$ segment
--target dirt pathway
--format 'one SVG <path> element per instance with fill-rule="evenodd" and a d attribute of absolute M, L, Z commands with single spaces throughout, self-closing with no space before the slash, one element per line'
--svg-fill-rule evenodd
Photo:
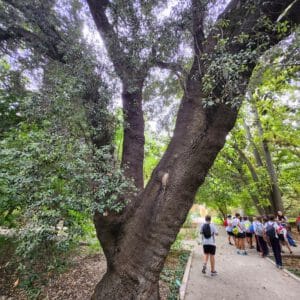
<path fill-rule="evenodd" d="M 300 282 L 289 276 L 281 270 L 276 269 L 275 266 L 265 259 L 259 257 L 254 249 L 248 251 L 248 256 L 244 256 L 236 254 L 235 247 L 228 244 L 226 236 L 225 230 L 221 227 L 217 241 L 216 268 L 218 272 L 218 276 L 214 277 L 210 277 L 210 268 L 207 276 L 201 273 L 202 263 L 202 246 L 196 246 L 194 250 L 192 262 L 185 298 L 185 300 L 199 300 L 203 299 L 210 300 L 230 300 L 239 299 L 248 300 L 252 299 L 259 300 L 266 299 L 279 300 L 286 299 L 293 300 L 300 299 Z M 299 247 L 294 249 L 299 251 Z"/>

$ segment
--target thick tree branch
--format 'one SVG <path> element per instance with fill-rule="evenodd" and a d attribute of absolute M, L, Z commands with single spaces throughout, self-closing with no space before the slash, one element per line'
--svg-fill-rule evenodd
<path fill-rule="evenodd" d="M 113 27 L 110 23 L 105 13 L 105 9 L 106 10 L 109 4 L 109 0 L 87 0 L 90 10 L 96 25 L 103 39 L 109 55 L 113 63 L 116 72 L 121 79 L 121 80 L 125 80 L 130 72 L 130 70 L 133 71 L 132 66 L 128 64 L 129 58 L 124 52 L 120 44 L 119 39 Z"/>
<path fill-rule="evenodd" d="M 58 45 L 48 41 L 48 40 L 32 32 L 21 27 L 11 27 L 6 30 L 0 29 L 0 43 L 6 41 L 13 41 L 17 43 L 22 40 L 27 43 L 28 47 L 33 49 L 46 56 L 52 59 L 60 62 L 65 63 L 64 57 L 64 53 L 58 52 Z"/>

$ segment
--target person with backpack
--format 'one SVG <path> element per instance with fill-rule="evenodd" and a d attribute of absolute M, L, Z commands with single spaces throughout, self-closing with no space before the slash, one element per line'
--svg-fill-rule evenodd
<path fill-rule="evenodd" d="M 262 223 L 262 217 L 258 216 L 257 218 L 256 216 L 255 229 L 255 236 L 257 237 L 257 241 L 259 245 L 260 253 L 261 257 L 266 257 L 269 253 L 269 251 L 267 243 L 264 238 L 264 227 Z"/>
<path fill-rule="evenodd" d="M 253 249 L 253 227 L 252 223 L 248 217 L 246 216 L 244 216 L 243 219 L 242 224 L 244 227 L 246 231 L 246 239 L 250 249 Z"/>
<path fill-rule="evenodd" d="M 264 230 L 265 230 L 265 235 L 271 246 L 273 251 L 277 268 L 282 269 L 282 263 L 281 250 L 280 243 L 278 235 L 279 231 L 279 227 L 277 223 L 276 224 L 274 215 L 270 215 L 267 222 L 266 222 Z"/>
<path fill-rule="evenodd" d="M 261 223 L 262 218 L 260 217 L 262 216 L 256 216 L 252 224 L 253 226 L 254 235 L 256 244 L 256 251 L 260 253 L 261 252 L 260 245 L 259 241 L 258 236 L 256 233 L 256 228 L 257 224 Z M 260 221 L 257 220 L 261 219 L 260 220 Z"/>
<path fill-rule="evenodd" d="M 215 236 L 218 235 L 217 229 L 213 223 L 211 223 L 211 216 L 207 215 L 205 218 L 205 223 L 202 224 L 200 228 L 200 233 L 202 236 L 202 240 L 204 256 L 204 261 L 203 265 L 202 272 L 204 275 L 206 273 L 207 263 L 208 263 L 208 259 L 210 259 L 211 272 L 211 276 L 213 276 L 217 275 L 217 271 L 215 269 L 215 255 L 216 251 Z"/>
<path fill-rule="evenodd" d="M 246 255 L 247 255 L 247 253 L 245 249 L 245 244 L 246 230 L 241 221 L 241 217 L 239 213 L 235 213 L 235 218 L 232 223 L 233 228 L 232 231 L 234 233 L 236 242 L 237 254 Z"/>

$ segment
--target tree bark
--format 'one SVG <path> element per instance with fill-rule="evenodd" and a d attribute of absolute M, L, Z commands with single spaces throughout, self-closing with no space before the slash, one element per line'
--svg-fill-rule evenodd
<path fill-rule="evenodd" d="M 138 189 L 142 190 L 144 186 L 143 179 L 144 142 L 145 144 L 144 129 L 144 122 L 142 104 L 142 97 L 143 85 L 149 68 L 148 63 L 141 63 L 132 59 L 132 57 L 122 49 L 118 35 L 109 20 L 105 12 L 109 4 L 108 0 L 87 0 L 93 18 L 107 49 L 115 70 L 121 81 L 123 86 L 122 95 L 124 122 L 124 135 L 122 157 L 122 166 L 125 171 L 125 175 L 129 178 L 133 179 L 135 185 Z M 134 48 L 134 42 L 129 42 L 128 45 L 132 44 L 132 48 Z"/>
<path fill-rule="evenodd" d="M 126 177 L 133 179 L 137 188 L 143 189 L 144 186 L 143 181 L 143 172 L 144 150 L 145 139 L 144 134 L 144 122 L 142 104 L 142 85 L 133 91 L 129 91 L 126 87 L 122 94 L 123 107 L 124 117 L 124 137 L 123 144 L 122 163 L 122 167 L 124 168 Z"/>

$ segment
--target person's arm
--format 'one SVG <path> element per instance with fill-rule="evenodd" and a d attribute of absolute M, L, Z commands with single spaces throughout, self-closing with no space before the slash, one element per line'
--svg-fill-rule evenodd
<path fill-rule="evenodd" d="M 214 225 L 213 224 L 214 230 L 214 234 L 217 235 L 218 235 L 218 231 L 216 226 Z"/>

